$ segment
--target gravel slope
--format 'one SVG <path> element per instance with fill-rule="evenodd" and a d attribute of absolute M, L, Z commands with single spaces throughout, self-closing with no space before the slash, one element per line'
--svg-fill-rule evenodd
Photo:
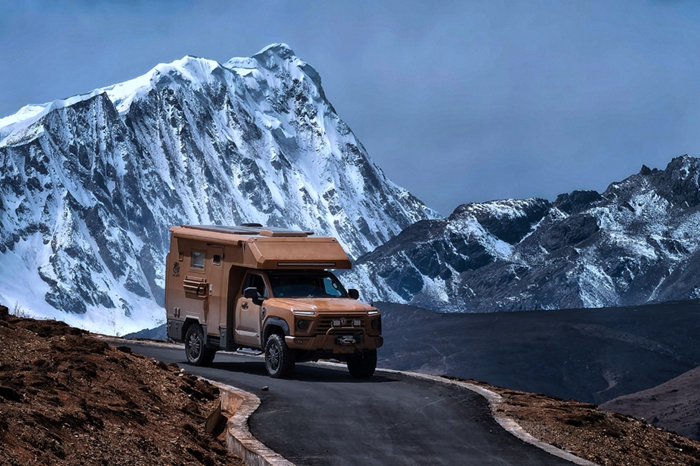
<path fill-rule="evenodd" d="M 500 388 L 468 379 L 468 382 L 483 386 L 501 395 L 504 399 L 494 410 L 495 416 L 512 418 L 536 439 L 573 453 L 577 456 L 601 465 L 658 466 L 680 465 L 687 466 L 700 466 L 700 442 L 688 439 L 639 419 L 605 410 L 591 404 L 530 393 Z"/>
<path fill-rule="evenodd" d="M 176 365 L 167 365 L 131 352 L 128 348 L 111 346 L 79 329 L 72 328 L 62 322 L 22 319 L 7 314 L 7 308 L 0 306 L 0 406 L 0 465 L 46 464 L 75 465 L 243 465 L 241 461 L 228 453 L 224 442 L 216 437 L 224 429 L 221 423 L 212 435 L 205 431 L 206 416 L 218 406 L 218 388 L 180 371 Z"/>

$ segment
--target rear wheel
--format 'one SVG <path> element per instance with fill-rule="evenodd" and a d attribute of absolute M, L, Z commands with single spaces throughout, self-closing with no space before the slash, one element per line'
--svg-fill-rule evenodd
<path fill-rule="evenodd" d="M 216 351 L 205 346 L 203 330 L 199 324 L 191 324 L 186 332 L 185 341 L 185 349 L 188 362 L 197 366 L 207 366 L 211 364 L 215 356 Z"/>
<path fill-rule="evenodd" d="M 369 378 L 374 374 L 377 362 L 377 350 L 369 350 L 359 354 L 355 354 L 347 358 L 347 366 L 350 373 L 353 378 Z"/>
<path fill-rule="evenodd" d="M 292 374 L 295 364 L 294 352 L 286 344 L 283 337 L 277 334 L 272 334 L 268 339 L 265 348 L 265 362 L 267 371 L 270 377 L 277 378 L 282 378 L 287 377 Z"/>

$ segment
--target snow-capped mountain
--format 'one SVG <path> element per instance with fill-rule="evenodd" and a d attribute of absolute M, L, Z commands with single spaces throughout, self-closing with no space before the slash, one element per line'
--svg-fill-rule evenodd
<path fill-rule="evenodd" d="M 364 299 L 407 303 L 442 312 L 479 312 L 635 305 L 651 302 L 700 298 L 700 159 L 684 156 L 672 160 L 665 170 L 642 168 L 641 172 L 621 182 L 611 184 L 605 192 L 579 191 L 560 195 L 553 203 L 543 199 L 507 200 L 461 205 L 446 219 L 421 221 L 409 227 L 386 244 L 358 259 L 353 270 L 344 275 L 344 281 L 359 288 Z"/>
<path fill-rule="evenodd" d="M 250 58 L 235 58 L 224 64 L 189 56 L 169 64 L 160 64 L 140 78 L 60 101 L 27 107 L 0 121 L 0 301 L 11 308 L 15 305 L 32 315 L 55 317 L 84 328 L 110 333 L 122 333 L 156 325 L 165 318 L 161 308 L 164 280 L 164 260 L 169 240 L 169 226 L 181 224 L 238 224 L 245 222 L 304 229 L 337 237 L 352 257 L 357 257 L 379 246 L 413 222 L 437 216 L 407 191 L 394 185 L 369 158 L 364 148 L 326 99 L 318 73 L 284 44 L 273 44 Z"/>

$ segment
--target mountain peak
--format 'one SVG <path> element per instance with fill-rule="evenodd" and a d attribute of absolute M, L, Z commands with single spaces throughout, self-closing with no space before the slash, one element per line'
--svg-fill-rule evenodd
<path fill-rule="evenodd" d="M 255 54 L 252 57 L 275 55 L 283 59 L 288 59 L 295 56 L 294 52 L 287 44 L 283 43 L 274 43 L 265 47 Z"/>
<path fill-rule="evenodd" d="M 300 68 L 309 66 L 297 57 L 292 49 L 287 44 L 281 43 L 274 43 L 265 47 L 251 57 L 235 57 L 226 62 L 223 66 L 231 70 L 235 70 L 239 73 L 247 74 L 251 70 L 259 70 L 263 69 L 272 71 L 275 70 L 288 68 L 295 65 Z"/>
<path fill-rule="evenodd" d="M 213 60 L 188 55 L 169 64 L 159 64 L 149 73 L 151 76 L 151 81 L 158 81 L 162 75 L 167 75 L 172 78 L 182 78 L 192 83 L 196 82 L 203 83 L 208 81 L 211 74 L 214 70 L 220 67 L 219 63 Z"/>
<path fill-rule="evenodd" d="M 163 317 L 164 258 L 169 248 L 168 227 L 181 224 L 207 224 L 232 225 L 248 222 L 305 230 L 337 238 L 353 258 L 377 247 L 415 221 L 435 216 L 433 212 L 407 192 L 389 181 L 323 95 L 318 74 L 283 44 L 272 44 L 253 57 L 234 59 L 225 64 L 192 56 L 158 65 L 135 79 L 46 105 L 26 107 L 15 116 L 0 120 L 0 255 L 0 302 L 16 303 L 39 317 L 55 317 L 104 333 L 122 333 L 159 325 Z"/>

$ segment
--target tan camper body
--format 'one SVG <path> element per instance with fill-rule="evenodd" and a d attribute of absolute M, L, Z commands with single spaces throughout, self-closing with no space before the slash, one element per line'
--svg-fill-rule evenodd
<path fill-rule="evenodd" d="M 331 358 L 347 361 L 352 376 L 369 377 L 376 367 L 376 349 L 383 345 L 380 313 L 374 307 L 357 301 L 357 290 L 345 290 L 337 279 L 328 269 L 349 269 L 352 265 L 341 245 L 333 237 L 316 237 L 310 232 L 268 228 L 250 224 L 242 226 L 180 226 L 171 228 L 170 250 L 166 258 L 165 297 L 168 336 L 172 340 L 185 343 L 188 359 L 192 364 L 205 365 L 211 363 L 217 350 L 233 351 L 239 348 L 248 348 L 265 351 L 267 371 L 275 378 L 290 375 L 295 362 Z"/>

